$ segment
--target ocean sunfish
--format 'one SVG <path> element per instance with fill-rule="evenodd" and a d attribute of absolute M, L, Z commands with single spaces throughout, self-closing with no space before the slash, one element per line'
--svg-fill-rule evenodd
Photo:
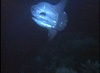
<path fill-rule="evenodd" d="M 31 7 L 32 19 L 40 26 L 48 29 L 48 40 L 52 40 L 55 36 L 57 32 L 58 31 L 62 31 L 66 26 L 66 24 L 68 20 L 67 19 L 67 15 L 65 11 L 64 13 L 64 9 L 66 5 L 66 1 L 68 0 L 61 0 L 58 4 L 54 5 L 51 4 L 47 2 L 41 2 L 36 5 L 34 5 Z"/>

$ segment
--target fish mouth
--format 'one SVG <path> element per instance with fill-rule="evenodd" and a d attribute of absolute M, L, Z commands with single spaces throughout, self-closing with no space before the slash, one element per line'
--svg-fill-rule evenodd
<path fill-rule="evenodd" d="M 36 23 L 42 27 L 47 28 L 52 28 L 52 26 L 48 24 L 49 23 L 44 20 L 45 19 L 40 20 L 42 19 L 37 19 L 36 17 L 32 17 L 32 18 Z"/>
<path fill-rule="evenodd" d="M 32 19 L 40 21 L 46 23 L 48 23 L 48 21 L 42 18 L 37 18 L 37 17 L 33 15 L 32 18 Z"/>
<path fill-rule="evenodd" d="M 33 15 L 32 19 L 37 22 L 41 23 L 45 23 L 47 22 L 43 19 L 38 18 L 34 16 Z"/>
<path fill-rule="evenodd" d="M 37 22 L 46 23 L 47 23 L 47 21 L 43 19 L 39 19 L 34 16 L 33 15 L 32 19 Z"/>
<path fill-rule="evenodd" d="M 32 18 L 33 18 L 37 19 L 33 14 Z"/>

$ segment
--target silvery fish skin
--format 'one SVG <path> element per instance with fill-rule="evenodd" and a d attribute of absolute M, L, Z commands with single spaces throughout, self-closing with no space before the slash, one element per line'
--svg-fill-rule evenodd
<path fill-rule="evenodd" d="M 55 36 L 58 31 L 62 31 L 66 26 L 68 24 L 66 24 L 68 20 L 67 19 L 67 15 L 65 11 L 64 13 L 64 9 L 66 5 L 66 0 L 61 0 L 58 4 L 54 5 L 51 4 L 46 2 L 41 2 L 36 5 L 34 5 L 31 7 L 32 19 L 40 26 L 48 29 L 48 40 L 52 40 Z"/>

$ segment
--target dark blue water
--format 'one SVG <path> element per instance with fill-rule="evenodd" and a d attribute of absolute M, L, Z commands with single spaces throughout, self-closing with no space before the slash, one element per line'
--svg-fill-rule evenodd
<path fill-rule="evenodd" d="M 62 31 L 58 33 L 57 34 L 55 38 L 50 42 L 46 41 L 48 40 L 48 33 L 47 29 L 43 28 L 39 26 L 33 21 L 31 17 L 32 17 L 30 10 L 31 6 L 40 2 L 45 1 L 49 2 L 50 3 L 55 4 L 59 2 L 59 0 L 1 0 L 1 73 L 39 73 L 37 72 L 44 73 L 55 73 L 56 68 L 57 68 L 62 65 L 61 60 L 69 63 L 65 64 L 67 65 L 74 69 L 79 71 L 79 66 L 81 62 L 84 62 L 88 60 L 89 59 L 93 61 L 98 61 L 99 54 L 98 50 L 99 51 L 98 43 L 99 43 L 98 39 L 99 35 L 99 0 L 68 0 L 67 3 L 65 10 L 67 12 L 68 16 L 68 20 L 67 27 Z M 55 66 L 52 65 L 52 63 L 55 63 Z M 53 59 L 51 58 L 56 57 L 58 58 Z M 53 66 L 49 69 L 47 68 L 51 66 Z M 65 60 L 66 58 L 67 60 L 67 61 Z"/>

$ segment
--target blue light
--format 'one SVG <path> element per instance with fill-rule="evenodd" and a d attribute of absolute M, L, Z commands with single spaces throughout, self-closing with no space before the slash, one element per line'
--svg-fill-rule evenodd
<path fill-rule="evenodd" d="M 47 30 L 51 30 L 48 32 L 50 37 L 48 38 L 53 39 L 57 32 L 57 31 L 61 31 L 65 28 L 67 20 L 67 16 L 66 12 L 61 11 L 64 9 L 66 2 L 66 0 L 63 0 L 61 1 L 56 5 L 53 5 L 46 2 L 41 2 L 36 5 L 33 5 L 31 8 L 31 12 L 33 16 L 32 18 L 39 26 L 49 29 Z M 53 33 L 52 31 L 53 29 Z"/>

